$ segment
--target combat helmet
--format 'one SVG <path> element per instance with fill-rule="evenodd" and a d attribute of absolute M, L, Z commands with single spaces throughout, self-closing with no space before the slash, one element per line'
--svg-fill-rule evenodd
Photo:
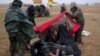
<path fill-rule="evenodd" d="M 77 7 L 77 6 L 76 2 L 71 2 L 70 6 L 71 8 L 76 7 Z"/>

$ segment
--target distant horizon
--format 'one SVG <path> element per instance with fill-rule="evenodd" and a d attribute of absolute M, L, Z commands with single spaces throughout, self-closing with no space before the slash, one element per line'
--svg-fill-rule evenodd
<path fill-rule="evenodd" d="M 70 4 L 72 2 L 76 2 L 78 4 L 84 4 L 88 3 L 89 4 L 100 3 L 100 0 L 55 0 L 58 4 L 67 3 L 65 4 Z M 3 0 L 0 0 L 0 4 L 7 4 L 12 3 L 13 0 L 5 0 L 7 1 Z M 30 0 L 23 0 L 21 1 L 25 4 L 33 4 L 34 1 Z M 47 2 L 47 0 L 43 0 L 46 2 Z"/>

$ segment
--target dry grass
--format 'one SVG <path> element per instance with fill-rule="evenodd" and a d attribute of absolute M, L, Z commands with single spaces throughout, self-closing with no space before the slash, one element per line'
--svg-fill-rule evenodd
<path fill-rule="evenodd" d="M 82 45 L 79 45 L 80 49 L 81 47 L 82 52 L 82 56 L 100 56 L 100 36 L 99 38 L 100 34 L 100 7 L 92 6 L 90 6 L 86 7 L 88 6 L 85 6 L 81 7 L 83 12 L 86 13 L 90 14 L 90 13 L 94 15 L 85 15 L 85 28 L 84 29 L 92 33 L 91 34 L 91 35 L 87 37 L 83 37 L 83 42 L 86 44 Z M 6 11 L 6 7 L 4 6 L 0 6 L 0 56 L 10 56 L 9 51 L 9 45 L 8 36 L 5 29 L 4 24 L 4 16 Z M 53 14 L 52 12 L 57 12 L 61 9 L 58 7 L 51 7 L 53 8 L 49 10 L 52 11 L 51 14 L 51 16 L 49 17 L 45 17 L 37 18 L 35 19 L 37 24 L 38 25 L 42 23 L 56 15 L 57 14 Z M 24 56 L 28 56 L 30 55 L 26 55 Z M 69 11 L 69 6 L 68 9 Z"/>

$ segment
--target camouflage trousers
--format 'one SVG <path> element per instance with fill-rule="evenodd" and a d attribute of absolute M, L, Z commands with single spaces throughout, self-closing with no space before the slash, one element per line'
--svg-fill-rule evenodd
<path fill-rule="evenodd" d="M 31 39 L 26 39 L 26 36 L 23 34 L 18 34 L 17 36 L 13 36 L 9 35 L 10 47 L 11 56 L 24 56 L 24 52 L 26 48 L 28 43 L 30 40 Z"/>

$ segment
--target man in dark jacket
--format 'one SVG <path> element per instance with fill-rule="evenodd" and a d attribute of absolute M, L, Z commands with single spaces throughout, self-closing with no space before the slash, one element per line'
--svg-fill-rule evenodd
<path fill-rule="evenodd" d="M 65 4 L 63 4 L 61 5 L 61 9 L 60 13 L 64 12 L 65 10 L 66 12 L 66 8 Z"/>
<path fill-rule="evenodd" d="M 9 36 L 10 46 L 11 56 L 15 56 L 16 51 L 17 53 L 17 55 L 22 56 L 23 56 L 24 50 L 25 45 L 30 41 L 26 39 L 30 39 L 27 37 L 31 37 L 33 35 L 30 35 L 35 33 L 34 32 L 32 29 L 33 25 L 32 22 L 28 21 L 27 17 L 26 16 L 21 9 L 22 5 L 22 2 L 19 0 L 14 0 L 12 3 L 11 7 L 8 9 L 6 14 L 5 18 L 4 22 L 5 20 L 5 24 L 6 30 Z M 30 31 L 28 30 L 31 29 Z M 29 33 L 31 32 L 31 34 Z M 19 46 L 18 44 L 19 42 Z"/>
<path fill-rule="evenodd" d="M 35 21 L 36 9 L 34 5 L 30 5 L 27 9 L 26 11 L 29 18 L 29 22 L 30 21 L 35 25 L 36 25 Z"/>
<path fill-rule="evenodd" d="M 75 2 L 72 2 L 70 6 L 71 6 L 70 12 L 71 10 L 71 16 L 75 18 L 75 19 L 80 25 L 80 26 L 79 30 L 75 32 L 75 37 L 74 41 L 78 43 L 82 43 L 82 38 L 81 34 L 83 30 L 84 26 L 84 23 L 85 19 L 84 19 L 82 11 L 78 8 Z"/>

